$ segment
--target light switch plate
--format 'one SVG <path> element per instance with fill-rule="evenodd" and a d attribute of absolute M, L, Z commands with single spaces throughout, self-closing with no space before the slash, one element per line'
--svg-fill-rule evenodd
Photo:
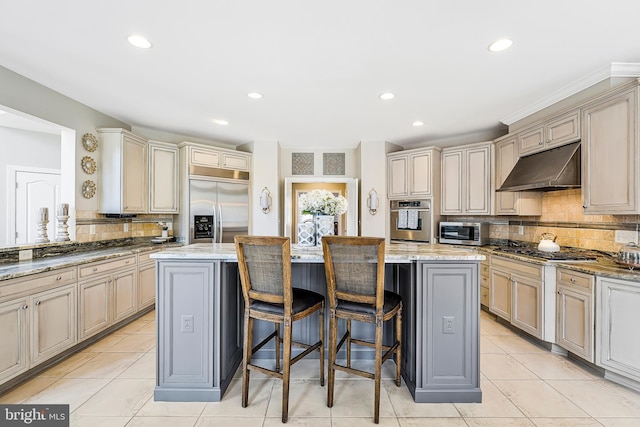
<path fill-rule="evenodd" d="M 615 230 L 615 243 L 620 243 L 624 244 L 631 243 L 638 243 L 638 231 L 622 230 Z"/>
<path fill-rule="evenodd" d="M 33 257 L 33 250 L 29 249 L 27 250 L 20 250 L 19 253 L 19 261 L 27 260 L 31 260 Z"/>

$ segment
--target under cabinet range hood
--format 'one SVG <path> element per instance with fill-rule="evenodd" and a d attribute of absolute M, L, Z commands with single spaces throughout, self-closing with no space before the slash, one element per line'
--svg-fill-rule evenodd
<path fill-rule="evenodd" d="M 497 191 L 547 191 L 571 188 L 579 188 L 581 184 L 580 163 L 580 141 L 520 158 L 502 185 Z"/>

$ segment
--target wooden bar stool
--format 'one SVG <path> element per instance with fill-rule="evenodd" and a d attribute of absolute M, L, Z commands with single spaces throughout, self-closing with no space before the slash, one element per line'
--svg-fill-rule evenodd
<path fill-rule="evenodd" d="M 290 369 L 292 365 L 315 350 L 319 350 L 320 384 L 324 387 L 324 321 L 325 297 L 313 291 L 292 287 L 291 280 L 290 239 L 285 237 L 234 236 L 245 305 L 244 316 L 242 406 L 247 408 L 250 371 L 255 370 L 276 378 L 283 380 L 282 411 L 282 422 L 286 423 L 288 419 L 288 412 Z M 316 312 L 319 316 L 319 340 L 314 345 L 292 341 L 292 328 L 293 322 L 307 317 Z M 271 340 L 275 338 L 275 371 L 251 363 L 251 356 Z M 254 318 L 275 323 L 275 331 L 252 348 Z M 292 358 L 291 353 L 292 345 L 304 348 L 303 352 Z M 280 347 L 283 343 L 283 362 L 280 370 Z M 280 336 L 280 324 L 283 324 L 283 337 Z"/>
<path fill-rule="evenodd" d="M 384 238 L 333 236 L 323 236 L 322 240 L 329 301 L 329 327 L 328 394 L 327 405 L 332 408 L 334 399 L 335 371 L 339 370 L 375 380 L 374 422 L 379 423 L 381 369 L 382 363 L 395 353 L 396 363 L 396 385 L 401 386 L 401 324 L 402 302 L 401 296 L 393 292 L 384 290 L 384 268 L 385 242 Z M 360 345 L 375 348 L 375 373 L 356 369 L 351 367 L 351 344 Z M 353 320 L 375 324 L 375 342 L 354 338 L 351 334 L 351 324 Z M 395 340 L 391 346 L 383 346 L 383 323 L 395 317 Z M 346 341 L 346 365 L 337 364 L 336 355 Z M 338 319 L 346 319 L 346 331 L 338 343 Z"/>

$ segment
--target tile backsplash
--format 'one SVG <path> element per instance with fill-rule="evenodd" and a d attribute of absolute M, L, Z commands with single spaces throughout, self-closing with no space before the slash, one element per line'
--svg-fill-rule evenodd
<path fill-rule="evenodd" d="M 80 243 L 128 238 L 161 236 L 162 232 L 162 222 L 168 223 L 172 223 L 173 219 L 172 216 L 159 217 L 155 215 L 138 214 L 135 218 L 106 218 L 105 214 L 100 214 L 95 211 L 84 211 L 78 210 L 76 213 L 76 240 Z M 173 232 L 170 229 L 168 233 L 171 236 Z"/>
<path fill-rule="evenodd" d="M 490 237 L 494 239 L 507 239 L 538 243 L 543 233 L 548 232 L 557 236 L 557 241 L 561 246 L 566 246 L 589 249 L 596 249 L 611 252 L 617 252 L 625 243 L 615 243 L 615 230 L 635 231 L 637 234 L 640 215 L 588 215 L 583 213 L 580 189 L 572 189 L 547 192 L 543 194 L 542 205 L 542 215 L 538 217 L 495 217 L 496 221 L 491 224 Z"/>

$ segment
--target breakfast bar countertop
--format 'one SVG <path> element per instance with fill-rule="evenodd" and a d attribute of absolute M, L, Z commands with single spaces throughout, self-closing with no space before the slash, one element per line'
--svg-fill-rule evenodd
<path fill-rule="evenodd" d="M 447 245 L 409 244 L 399 244 L 393 243 L 386 245 L 385 258 L 386 263 L 409 263 L 415 261 L 480 261 L 486 259 L 485 255 L 471 248 L 452 247 Z M 234 244 L 230 243 L 213 244 L 207 243 L 199 243 L 180 247 L 168 248 L 161 252 L 151 255 L 152 258 L 159 259 L 212 260 L 237 261 L 237 257 Z M 323 262 L 323 256 L 321 247 L 304 247 L 292 244 L 291 251 L 291 262 Z"/>

